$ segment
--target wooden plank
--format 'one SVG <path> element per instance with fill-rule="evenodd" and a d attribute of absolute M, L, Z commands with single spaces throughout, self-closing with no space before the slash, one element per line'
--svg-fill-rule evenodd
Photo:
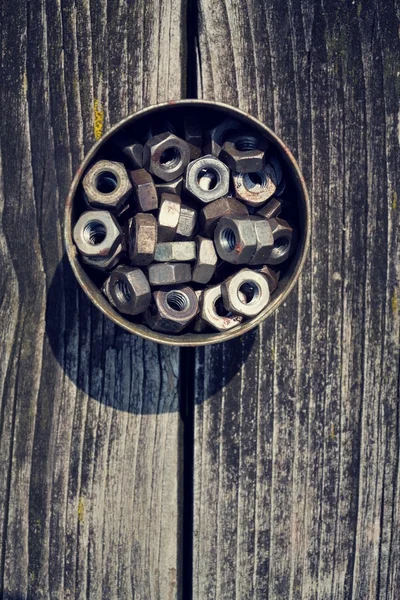
<path fill-rule="evenodd" d="M 388 1 L 382 6 L 370 0 L 355 3 L 300 1 L 227 0 L 223 3 L 199 0 L 198 83 L 201 97 L 234 103 L 267 123 L 287 142 L 297 156 L 309 187 L 313 208 L 312 247 L 306 268 L 297 288 L 276 315 L 257 332 L 238 341 L 197 351 L 195 403 L 193 598 L 212 599 L 396 599 L 400 585 L 399 438 L 399 186 L 399 6 Z"/>
<path fill-rule="evenodd" d="M 171 600 L 181 597 L 181 430 L 178 401 L 178 351 L 145 342 L 118 329 L 100 315 L 79 290 L 63 254 L 62 225 L 64 202 L 73 174 L 83 156 L 101 132 L 130 112 L 154 102 L 182 97 L 185 84 L 182 67 L 185 55 L 184 0 L 173 0 L 127 3 L 90 2 L 86 0 L 34 0 L 17 3 L 7 0 L 1 4 L 1 49 L 0 214 L 0 391 L 1 395 L 0 482 L 0 594 L 3 599 L 138 598 Z"/>

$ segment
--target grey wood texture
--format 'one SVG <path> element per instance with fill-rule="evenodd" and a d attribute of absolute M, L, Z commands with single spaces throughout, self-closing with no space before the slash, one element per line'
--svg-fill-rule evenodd
<path fill-rule="evenodd" d="M 335 600 L 398 599 L 400 594 L 399 367 L 399 109 L 400 83 L 399 4 L 392 1 L 258 0 L 199 0 L 198 75 L 199 96 L 240 106 L 273 128 L 287 143 L 298 158 L 310 190 L 313 216 L 311 253 L 300 283 L 281 309 L 256 332 L 238 341 L 197 351 L 194 465 L 194 527 L 193 598 L 204 600 L 324 599 Z"/>
<path fill-rule="evenodd" d="M 181 96 L 185 89 L 185 0 L 106 3 L 83 0 L 35 0 L 17 2 L 5 0 L 1 3 L 0 138 L 0 359 L 0 597 L 7 600 L 72 599 L 152 599 L 173 600 L 181 597 L 181 453 L 182 431 L 178 409 L 178 351 L 148 343 L 122 332 L 102 317 L 81 292 L 63 255 L 62 228 L 64 202 L 75 169 L 98 135 L 121 118 L 143 106 Z"/>

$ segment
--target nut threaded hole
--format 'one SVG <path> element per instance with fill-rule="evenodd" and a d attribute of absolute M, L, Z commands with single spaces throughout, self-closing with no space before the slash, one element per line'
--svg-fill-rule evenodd
<path fill-rule="evenodd" d="M 164 168 L 170 170 L 176 168 L 181 162 L 181 153 L 179 149 L 175 147 L 168 147 L 161 155 L 160 160 L 160 164 Z"/>
<path fill-rule="evenodd" d="M 243 179 L 243 183 L 247 191 L 254 193 L 258 193 L 266 187 L 267 183 L 267 177 L 264 171 L 256 171 L 258 172 L 248 173 L 244 174 Z"/>
<path fill-rule="evenodd" d="M 168 305 L 172 310 L 180 312 L 186 309 L 190 304 L 188 296 L 182 292 L 178 291 L 172 291 L 168 293 L 166 300 Z"/>
<path fill-rule="evenodd" d="M 220 182 L 220 176 L 218 172 L 214 169 L 209 167 L 205 167 L 200 170 L 197 177 L 197 182 L 200 188 L 205 191 L 209 191 L 213 190 L 217 187 Z"/>
<path fill-rule="evenodd" d="M 128 304 L 131 300 L 131 294 L 129 289 L 126 283 L 122 280 L 118 280 L 114 285 L 114 289 L 115 295 L 118 301 L 122 304 Z"/>
<path fill-rule="evenodd" d="M 105 226 L 102 222 L 93 220 L 93 221 L 88 222 L 83 231 L 83 236 L 86 242 L 92 245 L 97 245 L 102 243 L 106 237 L 107 233 L 107 230 Z"/>
<path fill-rule="evenodd" d="M 274 259 L 275 258 L 280 258 L 286 253 L 290 243 L 289 239 L 285 237 L 280 237 L 276 239 L 274 243 L 274 247 L 271 253 Z"/>
<path fill-rule="evenodd" d="M 239 151 L 249 151 L 257 149 L 257 147 L 258 143 L 256 138 L 254 137 L 248 136 L 245 136 L 241 137 L 235 141 L 235 148 Z"/>
<path fill-rule="evenodd" d="M 238 295 L 241 302 L 245 304 L 255 303 L 259 297 L 261 292 L 259 286 L 254 282 L 244 282 L 240 287 L 238 291 Z M 239 293 L 242 292 L 242 294 Z"/>
<path fill-rule="evenodd" d="M 116 189 L 118 184 L 118 180 L 116 175 L 110 171 L 103 171 L 97 176 L 95 184 L 97 189 L 100 193 L 107 194 L 112 193 Z"/>
<path fill-rule="evenodd" d="M 235 233 L 232 229 L 228 228 L 227 228 L 222 231 L 220 238 L 220 241 L 223 249 L 227 252 L 231 252 L 235 249 L 236 245 L 236 237 Z"/>

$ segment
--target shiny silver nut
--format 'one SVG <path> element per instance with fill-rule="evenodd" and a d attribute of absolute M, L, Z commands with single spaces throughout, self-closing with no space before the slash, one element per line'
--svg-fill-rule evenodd
<path fill-rule="evenodd" d="M 217 285 L 204 290 L 201 300 L 200 309 L 200 318 L 213 328 L 219 331 L 226 331 L 238 326 L 243 320 L 243 316 L 233 314 L 229 311 L 226 310 L 222 302 L 222 290 L 220 285 Z"/>
<path fill-rule="evenodd" d="M 203 284 L 207 284 L 214 275 L 218 259 L 215 249 L 213 241 L 198 235 L 195 239 L 197 256 L 195 264 L 193 268 L 192 277 L 192 281 Z"/>
<path fill-rule="evenodd" d="M 141 269 L 124 266 L 120 266 L 112 271 L 110 278 L 109 291 L 115 307 L 121 313 L 132 315 L 136 315 L 144 312 L 150 304 L 151 298 L 151 292 L 149 283 L 145 275 Z"/>
<path fill-rule="evenodd" d="M 132 265 L 139 266 L 149 265 L 154 259 L 155 251 L 158 238 L 158 231 L 157 221 L 153 215 L 145 213 L 138 213 L 131 220 L 129 228 L 129 257 Z"/>
<path fill-rule="evenodd" d="M 161 196 L 161 200 L 158 218 L 158 242 L 166 242 L 173 241 L 177 232 L 181 211 L 181 200 L 179 196 L 167 193 L 163 193 Z"/>
<path fill-rule="evenodd" d="M 211 155 L 207 155 L 189 163 L 186 173 L 185 186 L 186 191 L 197 200 L 206 204 L 224 196 L 228 193 L 229 189 L 230 172 L 228 167 L 223 163 Z"/>
<path fill-rule="evenodd" d="M 158 208 L 158 198 L 156 189 L 151 175 L 144 169 L 137 169 L 139 170 L 130 171 L 130 177 L 132 182 L 137 209 L 141 212 L 147 212 L 155 210 Z"/>
<path fill-rule="evenodd" d="M 240 132 L 230 135 L 224 143 L 221 151 L 219 157 L 232 171 L 243 173 L 249 173 L 256 172 L 264 168 L 266 160 L 266 152 L 269 145 L 266 139 L 254 133 L 244 132 Z"/>
<path fill-rule="evenodd" d="M 261 273 L 266 277 L 269 287 L 270 294 L 272 294 L 276 289 L 278 285 L 280 277 L 280 271 L 275 271 L 266 265 L 264 265 L 261 267 L 255 268 L 255 271 Z"/>
<path fill-rule="evenodd" d="M 156 190 L 159 197 L 164 193 L 168 193 L 180 196 L 182 191 L 183 183 L 183 176 L 182 176 L 170 182 L 165 182 L 155 183 Z"/>
<path fill-rule="evenodd" d="M 241 173 L 233 172 L 232 175 L 236 198 L 251 206 L 259 206 L 265 203 L 275 193 L 277 186 L 276 175 L 273 167 L 268 163 L 263 169 L 253 173 Z"/>
<path fill-rule="evenodd" d="M 87 201 L 91 207 L 109 210 L 116 213 L 122 210 L 126 203 L 132 191 L 132 186 L 127 172 L 124 165 L 121 163 L 105 160 L 100 160 L 91 167 L 84 177 L 82 183 L 84 191 Z"/>
<path fill-rule="evenodd" d="M 91 258 L 106 259 L 112 255 L 119 244 L 123 243 L 123 232 L 115 217 L 109 211 L 86 211 L 80 216 L 74 228 L 73 235 L 75 243 L 81 255 Z"/>
<path fill-rule="evenodd" d="M 149 139 L 144 146 L 143 160 L 145 168 L 153 175 L 165 181 L 172 181 L 181 175 L 184 171 L 190 160 L 190 153 L 189 148 L 186 142 L 172 133 L 167 132 L 155 136 Z"/>
<path fill-rule="evenodd" d="M 297 241 L 296 233 L 288 222 L 279 218 L 269 219 L 274 239 L 274 245 L 267 263 L 269 265 L 277 265 L 282 263 L 292 255 L 295 249 Z"/>
<path fill-rule="evenodd" d="M 121 133 L 114 137 L 114 143 L 124 154 L 128 158 L 131 168 L 135 169 L 139 169 L 143 167 L 143 145 L 136 140 L 132 139 L 132 137 L 125 133 Z"/>
<path fill-rule="evenodd" d="M 153 263 L 147 269 L 148 277 L 149 281 L 152 286 L 160 286 L 177 284 L 190 282 L 192 269 L 190 263 Z"/>
<path fill-rule="evenodd" d="M 199 215 L 199 223 L 201 234 L 207 237 L 212 237 L 219 219 L 225 216 L 234 217 L 248 217 L 248 211 L 245 205 L 233 198 L 224 197 L 216 200 L 203 207 Z"/>
<path fill-rule="evenodd" d="M 92 257 L 82 256 L 82 262 L 92 267 L 104 272 L 108 272 L 113 270 L 120 262 L 126 258 L 126 250 L 124 241 L 122 241 L 110 255 L 104 258 L 98 258 Z"/>
<path fill-rule="evenodd" d="M 178 225 L 176 232 L 176 240 L 187 240 L 191 239 L 194 235 L 196 230 L 197 222 L 197 211 L 190 207 L 182 205 L 181 208 L 179 220 Z"/>
<path fill-rule="evenodd" d="M 180 242 L 166 242 L 157 244 L 154 257 L 154 262 L 188 262 L 196 260 L 196 244 L 192 241 L 182 241 Z"/>
<path fill-rule="evenodd" d="M 218 158 L 224 142 L 230 134 L 237 130 L 241 129 L 241 124 L 238 120 L 231 118 L 227 118 L 205 133 L 204 148 L 203 147 L 204 154 L 211 154 Z"/>
<path fill-rule="evenodd" d="M 241 264 L 248 263 L 252 258 L 257 248 L 257 238 L 253 222 L 248 218 L 238 218 L 224 217 L 219 220 L 214 233 L 214 242 L 216 250 L 220 258 L 231 264 Z"/>
<path fill-rule="evenodd" d="M 279 216 L 283 210 L 284 202 L 282 199 L 277 198 L 273 197 L 266 204 L 259 209 L 256 213 L 259 216 L 268 219 L 274 218 Z"/>
<path fill-rule="evenodd" d="M 193 289 L 188 286 L 170 286 L 154 292 L 153 297 L 154 302 L 150 309 L 146 312 L 146 321 L 153 330 L 169 333 L 179 333 L 197 316 L 199 309 L 197 297 Z"/>
<path fill-rule="evenodd" d="M 260 273 L 245 268 L 226 280 L 221 286 L 223 302 L 225 309 L 235 314 L 242 315 L 246 317 L 253 317 L 259 314 L 268 304 L 270 297 L 270 293 L 267 279 Z M 245 298 L 239 294 L 241 293 L 245 294 Z"/>
<path fill-rule="evenodd" d="M 251 216 L 250 219 L 253 224 L 257 240 L 257 244 L 255 252 L 252 258 L 248 263 L 250 265 L 259 265 L 265 263 L 269 258 L 274 245 L 274 239 L 270 223 L 265 219 L 255 216 Z"/>

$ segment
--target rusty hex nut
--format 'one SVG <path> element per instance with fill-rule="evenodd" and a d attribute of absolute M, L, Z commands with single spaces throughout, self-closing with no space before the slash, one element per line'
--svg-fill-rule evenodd
<path fill-rule="evenodd" d="M 224 217 L 219 220 L 214 233 L 214 242 L 216 250 L 220 258 L 231 264 L 241 264 L 248 263 L 252 258 L 257 249 L 257 238 L 253 222 L 249 218 L 229 217 Z"/>
<path fill-rule="evenodd" d="M 144 167 L 153 175 L 164 181 L 172 181 L 182 175 L 190 160 L 190 151 L 188 145 L 184 140 L 169 132 L 165 132 L 154 136 L 148 140 L 144 146 L 143 157 Z"/>
<path fill-rule="evenodd" d="M 149 281 L 152 286 L 160 286 L 171 285 L 190 282 L 192 269 L 189 263 L 153 263 L 147 267 L 147 272 Z"/>
<path fill-rule="evenodd" d="M 181 176 L 173 181 L 167 182 L 163 182 L 155 183 L 156 190 L 159 197 L 164 193 L 174 194 L 175 195 L 180 196 L 182 191 L 183 183 L 183 176 Z"/>
<path fill-rule="evenodd" d="M 216 126 L 206 131 L 205 134 L 204 146 L 203 150 L 204 154 L 211 154 L 217 158 L 218 158 L 224 142 L 231 133 L 241 129 L 241 123 L 237 119 L 231 118 L 226 118 Z"/>
<path fill-rule="evenodd" d="M 234 314 L 224 308 L 222 301 L 222 292 L 221 285 L 217 285 L 204 290 L 200 300 L 200 318 L 206 323 L 214 329 L 218 331 L 226 331 L 238 326 L 243 320 L 243 316 Z"/>
<path fill-rule="evenodd" d="M 255 252 L 248 264 L 251 265 L 258 265 L 262 264 L 268 260 L 274 245 L 274 239 L 271 226 L 268 220 L 255 216 L 251 216 L 249 217 L 253 224 L 257 240 L 257 244 Z"/>
<path fill-rule="evenodd" d="M 149 283 L 145 275 L 141 269 L 127 266 L 120 266 L 113 270 L 109 279 L 108 293 L 112 300 L 113 306 L 121 313 L 132 315 L 136 315 L 144 312 L 149 306 L 151 299 L 151 291 Z"/>
<path fill-rule="evenodd" d="M 144 169 L 137 169 L 139 170 L 130 171 L 130 176 L 133 186 L 134 194 L 137 207 L 140 212 L 147 212 L 155 210 L 158 208 L 158 197 L 154 182 L 150 174 Z"/>
<path fill-rule="evenodd" d="M 146 213 L 137 213 L 130 222 L 129 229 L 129 257 L 132 265 L 139 266 L 149 265 L 154 259 L 155 250 L 157 242 L 157 221 L 153 215 Z"/>
<path fill-rule="evenodd" d="M 253 173 L 245 173 L 233 172 L 232 176 L 236 199 L 241 200 L 250 206 L 258 207 L 266 202 L 275 193 L 277 186 L 276 174 L 274 168 L 268 163 L 264 168 Z"/>
<path fill-rule="evenodd" d="M 207 237 L 212 237 L 216 226 L 220 218 L 225 216 L 234 217 L 248 217 L 248 210 L 242 203 L 233 198 L 224 197 L 216 200 L 203 207 L 199 214 L 199 222 L 201 234 Z"/>
<path fill-rule="evenodd" d="M 178 241 L 174 242 L 157 243 L 154 258 L 154 262 L 188 262 L 196 260 L 196 245 L 194 241 Z"/>
<path fill-rule="evenodd" d="M 198 235 L 195 239 L 196 247 L 196 260 L 192 274 L 192 281 L 202 284 L 206 284 L 210 281 L 214 274 L 218 260 L 213 241 Z"/>
<path fill-rule="evenodd" d="M 173 241 L 175 237 L 180 217 L 181 209 L 181 201 L 180 197 L 172 194 L 164 193 L 161 196 L 160 207 L 158 217 L 158 242 L 166 242 Z"/>
<path fill-rule="evenodd" d="M 206 155 L 190 163 L 187 168 L 185 181 L 184 183 L 186 192 L 199 201 L 206 204 L 227 195 L 229 190 L 230 174 L 229 168 L 223 163 L 212 155 Z"/>
<path fill-rule="evenodd" d="M 114 143 L 118 149 L 119 148 L 128 159 L 132 169 L 139 169 L 143 167 L 143 145 L 139 142 L 131 138 L 127 133 L 121 132 L 115 136 Z"/>
<path fill-rule="evenodd" d="M 181 208 L 179 220 L 176 232 L 176 240 L 187 240 L 192 238 L 195 232 L 197 224 L 197 212 L 195 209 L 188 206 L 182 205 Z"/>
<path fill-rule="evenodd" d="M 296 247 L 297 237 L 295 232 L 291 225 L 285 220 L 279 218 L 275 218 L 269 220 L 274 239 L 274 246 L 268 260 L 266 261 L 268 265 L 277 265 L 282 263 L 292 255 Z"/>
<path fill-rule="evenodd" d="M 112 256 L 119 245 L 123 244 L 123 232 L 115 217 L 109 211 L 86 211 L 80 216 L 74 228 L 73 233 L 74 241 L 82 257 L 93 258 L 102 260 L 107 259 Z"/>
<path fill-rule="evenodd" d="M 224 143 L 221 151 L 219 157 L 233 172 L 247 173 L 256 172 L 264 168 L 266 160 L 266 152 L 269 145 L 266 139 L 254 133 L 250 132 L 239 131 L 230 135 Z"/>
<path fill-rule="evenodd" d="M 232 276 L 222 283 L 221 287 L 223 302 L 225 309 L 235 314 L 242 315 L 246 317 L 253 317 L 259 314 L 268 304 L 270 297 L 269 286 L 267 280 L 262 274 L 249 269 L 245 268 Z M 240 295 L 240 291 L 245 295 L 245 299 Z"/>
<path fill-rule="evenodd" d="M 116 213 L 120 212 L 127 202 L 132 190 L 132 186 L 127 172 L 123 163 L 105 160 L 100 160 L 93 165 L 87 172 L 84 177 L 82 183 L 83 189 L 88 203 L 91 207 L 101 209 L 106 209 Z"/>
<path fill-rule="evenodd" d="M 183 329 L 195 318 L 199 311 L 198 300 L 196 295 L 191 287 L 183 285 L 165 287 L 153 293 L 153 298 L 154 302 L 150 308 L 146 313 L 146 320 L 149 326 L 154 330 L 169 333 L 179 333 Z"/>

